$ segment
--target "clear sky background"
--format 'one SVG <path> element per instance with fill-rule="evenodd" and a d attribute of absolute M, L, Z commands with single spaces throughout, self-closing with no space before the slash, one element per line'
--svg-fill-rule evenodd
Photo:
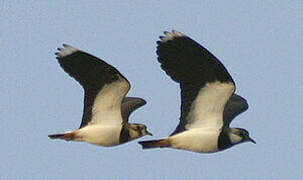
<path fill-rule="evenodd" d="M 41 1 L 26 0 L 20 1 L 0 0 L 0 77 L 1 83 L 0 120 L 0 179 L 131 179 L 135 180 L 152 179 L 295 179 L 303 179 L 303 112 L 303 4 L 302 0 L 268 1 L 259 0 L 251 1 L 236 0 L 232 1 L 203 1 L 197 0 L 175 1 L 124 1 Z M 148 104 L 131 115 L 130 122 L 144 123 L 155 136 L 140 138 L 145 140 L 167 136 L 176 128 L 180 112 L 180 94 L 178 85 L 174 82 L 161 70 L 156 58 L 156 42 L 164 30 L 177 30 L 189 36 L 207 48 L 221 60 L 235 80 L 237 87 L 236 92 L 247 99 L 250 106 L 249 110 L 235 119 L 231 126 L 246 128 L 258 144 L 246 143 L 216 154 L 202 154 L 170 149 L 158 149 L 142 151 L 136 140 L 119 146 L 108 148 L 95 146 L 84 143 L 49 140 L 47 135 L 78 128 L 82 115 L 83 88 L 64 72 L 59 66 L 54 55 L 56 48 L 66 43 L 95 55 L 116 67 L 131 83 L 132 87 L 128 95 L 141 97 L 147 100 Z"/>

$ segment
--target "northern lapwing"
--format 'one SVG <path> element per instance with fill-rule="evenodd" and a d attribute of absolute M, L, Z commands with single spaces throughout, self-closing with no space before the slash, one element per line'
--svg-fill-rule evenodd
<path fill-rule="evenodd" d="M 221 151 L 243 142 L 248 142 L 256 143 L 253 139 L 249 137 L 248 131 L 241 128 L 230 128 L 229 126 L 232 120 L 238 115 L 248 109 L 247 101 L 239 95 L 234 94 L 235 90 L 235 84 L 232 78 L 226 69 L 220 61 L 206 49 L 192 39 L 177 31 L 173 30 L 172 32 L 164 32 L 165 36 L 160 36 L 160 41 L 157 41 L 157 56 L 162 68 L 172 79 L 180 84 L 181 94 L 181 115 L 179 124 L 174 132 L 169 136 L 163 139 L 139 142 L 144 149 L 161 147 L 165 147 L 185 150 L 202 153 L 211 153 Z"/>
<path fill-rule="evenodd" d="M 91 144 L 103 146 L 115 146 L 135 139 L 147 135 L 153 135 L 147 131 L 146 126 L 142 124 L 128 123 L 128 119 L 131 113 L 140 107 L 146 104 L 146 101 L 140 98 L 134 97 L 125 97 L 130 88 L 130 82 L 116 69 L 102 60 L 87 53 L 65 44 L 63 44 L 63 48 L 58 48 L 59 52 L 56 52 L 58 62 L 65 72 L 66 72 L 83 86 L 84 90 L 84 107 L 82 119 L 82 122 L 79 129 L 59 134 L 48 135 L 50 139 L 61 139 L 69 141 L 83 141 Z"/>

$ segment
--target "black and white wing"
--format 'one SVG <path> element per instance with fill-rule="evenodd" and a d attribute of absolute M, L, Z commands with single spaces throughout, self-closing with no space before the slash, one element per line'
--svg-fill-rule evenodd
<path fill-rule="evenodd" d="M 140 107 L 146 104 L 146 101 L 144 99 L 136 97 L 125 97 L 122 102 L 121 111 L 123 122 L 128 122 L 128 117 L 129 119 L 130 114 Z"/>
<path fill-rule="evenodd" d="M 66 72 L 80 83 L 83 87 L 85 92 L 84 99 L 84 107 L 82 121 L 80 128 L 92 123 L 92 124 L 103 123 L 121 123 L 123 122 L 106 122 L 106 118 L 99 118 L 107 114 L 110 116 L 110 113 L 121 113 L 121 105 L 122 101 L 129 90 L 130 89 L 130 85 L 127 79 L 116 69 L 102 60 L 87 53 L 65 44 L 63 44 L 63 48 L 58 48 L 59 52 L 55 53 L 57 56 L 58 61 L 60 65 L 64 70 Z M 102 122 L 99 120 L 102 119 Z"/>
<path fill-rule="evenodd" d="M 173 134 L 178 133 L 186 129 L 199 128 L 221 128 L 223 124 L 222 114 L 226 103 L 235 90 L 235 85 L 233 79 L 220 61 L 206 49 L 190 38 L 179 32 L 173 30 L 172 32 L 164 32 L 165 36 L 160 36 L 161 40 L 157 42 L 158 46 L 157 47 L 158 60 L 161 64 L 161 67 L 172 79 L 180 84 L 181 92 L 181 113 L 180 122 Z"/>
<path fill-rule="evenodd" d="M 223 115 L 224 125 L 224 126 L 229 127 L 230 124 L 233 119 L 240 114 L 247 110 L 249 106 L 248 105 L 247 100 L 242 97 L 236 94 L 233 94 L 228 101 L 225 106 Z"/>

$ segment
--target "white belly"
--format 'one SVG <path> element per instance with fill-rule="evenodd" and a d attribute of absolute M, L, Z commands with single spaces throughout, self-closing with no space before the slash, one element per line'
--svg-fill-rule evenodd
<path fill-rule="evenodd" d="M 217 152 L 218 150 L 218 139 L 220 132 L 219 130 L 211 129 L 204 129 L 196 128 L 198 129 L 193 129 L 187 130 L 183 132 L 170 137 L 171 143 L 171 147 L 177 149 L 182 149 L 190 151 L 204 153 L 208 153 Z"/>
<path fill-rule="evenodd" d="M 120 134 L 122 126 L 120 125 L 110 125 L 112 126 L 106 125 L 108 126 L 102 125 L 89 125 L 87 126 L 82 128 L 76 131 L 76 139 L 74 140 L 83 141 L 84 141 L 91 144 L 103 146 L 114 146 L 119 144 Z"/>

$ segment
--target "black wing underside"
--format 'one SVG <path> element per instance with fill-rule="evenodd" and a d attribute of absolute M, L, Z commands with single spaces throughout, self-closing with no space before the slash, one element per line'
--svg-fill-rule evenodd
<path fill-rule="evenodd" d="M 244 112 L 248 109 L 249 106 L 246 100 L 242 97 L 236 94 L 233 94 L 233 96 L 231 96 L 229 100 L 226 104 L 224 110 L 223 116 L 224 126 L 229 127 L 230 124 L 233 119 L 240 114 Z"/>
<path fill-rule="evenodd" d="M 84 89 L 84 107 L 82 120 L 80 128 L 87 125 L 90 121 L 92 116 L 92 109 L 94 101 L 98 93 L 102 88 L 105 84 L 109 84 L 119 79 L 119 76 L 123 78 L 128 82 L 119 71 L 112 66 L 100 59 L 85 52 L 79 50 L 75 50 L 71 54 L 65 55 L 60 54 L 65 50 L 72 47 L 68 45 L 63 45 L 66 49 L 58 48 L 59 52 L 56 53 L 58 61 L 60 65 L 64 70 L 66 72 L 72 77 L 80 83 Z"/>
<path fill-rule="evenodd" d="M 121 113 L 123 121 L 124 122 L 128 122 L 128 121 L 130 114 L 140 107 L 146 104 L 146 101 L 144 99 L 136 97 L 125 97 L 122 102 L 121 109 Z"/>
<path fill-rule="evenodd" d="M 190 110 L 192 104 L 199 92 L 205 85 L 207 83 L 218 81 L 224 83 L 232 82 L 234 85 L 234 81 L 226 69 L 220 61 L 205 48 L 190 38 L 176 31 L 172 31 L 172 33 L 165 32 L 166 37 L 160 36 L 161 41 L 157 42 L 158 46 L 157 47 L 158 60 L 161 64 L 161 68 L 176 82 L 180 83 L 181 95 L 181 112 L 180 123 L 174 133 L 180 132 L 188 122 L 187 121 L 187 116 Z"/>

